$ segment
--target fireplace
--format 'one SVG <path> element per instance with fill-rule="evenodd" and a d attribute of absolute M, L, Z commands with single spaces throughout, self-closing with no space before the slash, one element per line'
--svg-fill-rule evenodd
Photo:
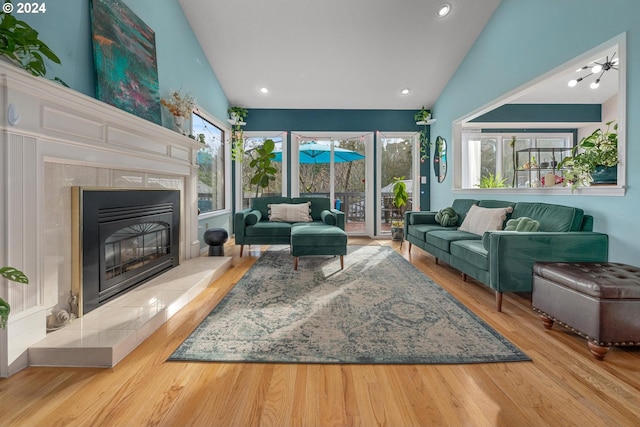
<path fill-rule="evenodd" d="M 151 190 L 72 187 L 73 252 L 74 256 L 72 292 L 78 296 L 78 315 L 83 315 L 114 298 L 179 264 L 180 191 L 176 190 Z"/>

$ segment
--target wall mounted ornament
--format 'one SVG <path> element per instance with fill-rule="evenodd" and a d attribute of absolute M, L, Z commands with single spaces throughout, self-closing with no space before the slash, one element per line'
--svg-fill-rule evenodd
<path fill-rule="evenodd" d="M 154 123 L 161 124 L 161 113 L 155 39 L 155 33 L 121 0 L 91 0 L 92 41 L 96 74 L 96 98 Z"/>

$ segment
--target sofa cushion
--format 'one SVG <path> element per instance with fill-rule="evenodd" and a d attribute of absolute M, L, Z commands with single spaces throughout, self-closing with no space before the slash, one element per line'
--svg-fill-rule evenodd
<path fill-rule="evenodd" d="M 539 231 L 544 232 L 557 232 L 580 231 L 584 214 L 584 210 L 577 208 L 552 204 L 524 202 L 518 202 L 514 208 L 512 218 L 527 217 L 537 220 L 540 224 Z"/>
<path fill-rule="evenodd" d="M 251 208 L 255 210 L 259 210 L 261 212 L 262 218 L 269 218 L 268 205 L 270 204 L 291 203 L 291 199 L 289 197 L 277 196 L 266 196 L 264 197 L 258 197 L 251 200 Z"/>
<path fill-rule="evenodd" d="M 453 229 L 441 229 L 428 232 L 425 241 L 429 244 L 438 248 L 446 252 L 450 252 L 450 246 L 452 242 L 460 240 L 481 240 L 480 236 L 470 233 Z"/>
<path fill-rule="evenodd" d="M 460 241 L 452 242 L 451 247 L 451 255 L 464 260 L 468 263 L 482 270 L 489 271 L 489 262 L 488 251 L 485 249 L 481 240 L 464 240 Z"/>
<path fill-rule="evenodd" d="M 455 231 L 457 229 L 454 227 L 450 228 L 446 228 L 438 224 L 419 224 L 415 225 L 408 226 L 408 234 L 416 238 L 421 241 L 425 241 L 427 233 L 434 231 L 451 230 Z"/>
<path fill-rule="evenodd" d="M 459 229 L 460 230 L 475 234 L 481 237 L 486 231 L 497 230 L 502 230 L 504 222 L 507 218 L 507 213 L 510 213 L 514 209 L 509 206 L 500 208 L 484 208 L 477 206 L 472 206 Z"/>
<path fill-rule="evenodd" d="M 245 219 L 245 224 L 248 225 L 253 225 L 257 223 L 261 220 L 262 216 L 261 212 L 259 210 L 255 209 L 246 214 Z"/>
<path fill-rule="evenodd" d="M 262 221 L 254 225 L 245 229 L 245 235 L 252 237 L 287 237 L 290 235 L 291 227 L 291 223 L 277 222 Z"/>
<path fill-rule="evenodd" d="M 310 214 L 311 210 L 310 208 L 311 202 L 305 202 L 307 203 L 287 204 L 289 203 L 275 204 L 269 204 L 269 221 L 274 222 L 286 222 L 290 223 L 301 222 L 311 222 L 312 220 Z"/>
<path fill-rule="evenodd" d="M 291 199 L 291 203 L 302 203 L 311 202 L 311 216 L 314 221 L 320 220 L 322 219 L 321 214 L 323 210 L 329 210 L 332 208 L 331 203 L 329 198 L 325 197 L 296 197 Z"/>

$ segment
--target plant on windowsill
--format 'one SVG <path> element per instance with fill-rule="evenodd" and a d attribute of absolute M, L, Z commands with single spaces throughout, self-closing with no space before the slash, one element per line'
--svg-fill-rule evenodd
<path fill-rule="evenodd" d="M 0 30 L 0 55 L 6 58 L 12 63 L 36 76 L 44 77 L 46 73 L 45 57 L 57 65 L 62 62 L 45 43 L 38 38 L 39 33 L 24 21 L 18 20 L 12 13 L 1 13 Z M 55 80 L 62 83 L 66 86 L 60 79 L 56 78 Z M 10 4 L 11 2 L 5 2 L 3 4 Z"/>
<path fill-rule="evenodd" d="M 232 160 L 238 161 L 242 162 L 244 155 L 244 140 L 242 126 L 246 124 L 245 120 L 248 115 L 248 110 L 241 107 L 232 107 L 228 109 L 229 121 L 232 126 Z"/>
<path fill-rule="evenodd" d="M 0 269 L 0 276 L 8 280 L 13 281 L 18 283 L 27 284 L 29 283 L 27 276 L 22 272 L 12 267 L 4 267 Z M 0 298 L 0 329 L 5 329 L 7 324 L 10 311 L 10 306 L 4 299 Z"/>
<path fill-rule="evenodd" d="M 565 174 L 565 181 L 574 189 L 580 186 L 588 186 L 594 184 L 617 184 L 618 146 L 618 136 L 617 131 L 618 125 L 614 120 L 606 123 L 607 127 L 604 131 L 600 128 L 596 129 L 592 134 L 582 139 L 573 149 L 570 156 L 565 157 L 558 166 L 559 169 L 566 168 Z M 605 175 L 607 177 L 602 180 L 601 175 Z"/>
<path fill-rule="evenodd" d="M 192 113 L 196 105 L 195 98 L 189 94 L 183 95 L 178 91 L 172 91 L 169 96 L 169 97 L 161 99 L 161 104 L 170 112 L 173 117 L 174 125 L 174 130 L 186 136 L 186 132 L 184 128 L 185 123 Z"/>
<path fill-rule="evenodd" d="M 392 240 L 397 241 L 402 241 L 404 234 L 404 214 L 408 203 L 409 197 L 404 179 L 406 177 L 402 176 L 403 177 L 394 177 L 394 183 L 392 188 L 393 194 L 393 202 L 392 202 L 396 209 L 394 213 L 395 219 L 392 219 L 391 228 Z"/>

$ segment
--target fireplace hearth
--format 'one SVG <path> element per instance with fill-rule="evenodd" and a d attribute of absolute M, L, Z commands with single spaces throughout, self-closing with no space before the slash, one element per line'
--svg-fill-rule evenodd
<path fill-rule="evenodd" d="M 79 315 L 86 314 L 99 306 L 179 264 L 180 192 L 175 190 L 106 189 L 101 188 L 72 187 L 73 252 L 74 256 L 72 292 L 78 294 Z"/>

